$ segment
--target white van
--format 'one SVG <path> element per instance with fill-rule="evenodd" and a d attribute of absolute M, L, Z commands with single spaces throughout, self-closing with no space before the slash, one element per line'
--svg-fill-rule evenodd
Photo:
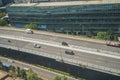
<path fill-rule="evenodd" d="M 26 29 L 26 32 L 29 34 L 33 34 L 33 33 L 32 29 Z"/>

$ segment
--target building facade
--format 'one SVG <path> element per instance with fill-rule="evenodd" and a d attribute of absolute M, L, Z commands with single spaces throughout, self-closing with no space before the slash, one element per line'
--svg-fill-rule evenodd
<path fill-rule="evenodd" d="M 2 0 L 0 0 L 0 6 L 2 6 L 3 5 Z"/>
<path fill-rule="evenodd" d="M 103 3 L 98 1 L 88 2 L 81 2 L 77 1 L 79 2 L 63 2 L 57 3 L 59 2 L 51 3 L 46 3 L 34 4 L 36 3 L 28 4 L 23 4 L 15 5 L 15 4 L 8 7 L 7 6 L 7 10 L 11 25 L 18 27 L 22 27 L 27 24 L 32 23 L 38 24 L 38 29 L 42 30 L 46 30 L 60 32 L 74 32 L 85 33 L 89 31 L 95 32 L 102 31 L 106 31 L 110 28 L 117 32 L 115 33 L 120 33 L 120 3 Z"/>

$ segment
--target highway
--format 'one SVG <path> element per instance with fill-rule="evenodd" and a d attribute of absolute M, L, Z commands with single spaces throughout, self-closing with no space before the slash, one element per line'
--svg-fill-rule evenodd
<path fill-rule="evenodd" d="M 55 56 L 60 57 L 64 60 L 69 59 L 75 60 L 79 62 L 79 61 L 83 63 L 87 63 L 87 65 L 85 66 L 95 67 L 96 64 L 98 67 L 101 67 L 105 69 L 106 67 L 106 69 L 109 68 L 109 70 L 113 70 L 118 71 L 119 74 L 120 66 L 120 59 L 118 59 L 110 57 L 103 56 L 92 54 L 87 53 L 79 51 L 74 50 L 72 51 L 76 54 L 75 55 L 71 55 L 65 54 L 65 50 L 67 50 L 67 49 L 63 47 L 64 48 L 60 47 L 56 47 L 42 44 L 40 44 L 41 46 L 41 48 L 34 48 L 34 43 L 30 42 L 21 41 L 9 39 L 11 42 L 8 42 L 8 39 L 2 38 L 0 38 L 0 44 L 2 44 L 10 46 L 14 46 L 18 48 L 20 50 L 21 48 L 28 49 L 34 51 L 38 51 L 40 53 L 46 53 L 52 56 L 52 55 Z M 37 54 L 40 55 L 42 54 Z"/>
<path fill-rule="evenodd" d="M 36 74 L 37 72 L 37 75 L 45 79 L 46 80 L 53 80 L 53 78 L 57 75 L 63 76 L 63 75 L 50 71 L 37 67 L 33 65 L 21 62 L 16 60 L 10 59 L 4 57 L 0 57 L 0 61 L 6 63 L 8 63 L 14 66 L 19 67 L 23 69 L 25 68 L 29 68 L 30 69 L 31 68 Z M 77 80 L 77 79 L 70 77 L 66 76 L 68 77 L 68 80 Z M 15 62 L 10 62 L 10 60 L 14 61 Z"/>
<path fill-rule="evenodd" d="M 75 39 L 77 40 L 71 38 L 59 37 L 60 36 L 51 35 L 47 34 L 49 35 L 36 33 L 31 35 L 30 34 L 26 34 L 26 32 L 24 31 L 20 31 L 10 30 L 0 29 L 0 34 L 3 35 L 1 34 L 8 35 L 13 35 L 21 37 L 27 37 L 37 39 L 49 41 L 54 42 L 60 43 L 64 41 L 71 45 L 79 46 L 90 50 L 91 49 L 92 50 L 96 50 L 94 49 L 101 51 L 106 50 L 104 51 L 109 51 L 113 52 L 114 55 L 114 52 L 119 53 L 120 53 L 120 49 L 115 47 L 106 46 L 104 42 L 104 44 L 92 42 L 80 40 Z"/>

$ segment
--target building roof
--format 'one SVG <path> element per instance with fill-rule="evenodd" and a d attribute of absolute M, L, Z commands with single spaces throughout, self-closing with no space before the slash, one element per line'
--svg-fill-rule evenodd
<path fill-rule="evenodd" d="M 109 3 L 107 4 L 112 3 L 120 3 L 120 0 L 95 0 L 93 1 L 76 1 L 62 2 L 52 2 L 38 3 L 29 3 L 25 4 L 27 3 L 19 4 L 13 4 L 10 6 L 63 6 L 76 5 L 80 5 L 93 4 L 104 4 Z"/>

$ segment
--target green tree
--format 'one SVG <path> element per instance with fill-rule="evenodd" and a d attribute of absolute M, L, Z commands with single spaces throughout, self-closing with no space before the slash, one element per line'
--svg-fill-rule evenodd
<path fill-rule="evenodd" d="M 97 38 L 100 39 L 105 39 L 106 37 L 106 32 L 98 32 L 97 34 Z"/>
<path fill-rule="evenodd" d="M 36 74 L 31 70 L 33 69 L 29 69 L 27 72 L 27 80 L 38 80 L 37 74 Z"/>
<path fill-rule="evenodd" d="M 4 20 L 0 20 L 0 26 L 6 26 L 7 24 L 8 23 Z"/>
<path fill-rule="evenodd" d="M 11 66 L 10 69 L 11 72 L 15 73 L 16 69 L 14 66 Z"/>
<path fill-rule="evenodd" d="M 91 31 L 87 31 L 89 32 L 86 32 L 86 36 L 88 37 L 92 37 L 93 35 Z"/>
<path fill-rule="evenodd" d="M 61 80 L 67 80 L 67 77 L 65 76 L 61 76 Z"/>
<path fill-rule="evenodd" d="M 113 33 L 113 32 L 112 28 L 109 28 L 106 33 L 106 35 L 112 35 Z"/>
<path fill-rule="evenodd" d="M 65 76 L 57 76 L 59 75 L 55 76 L 53 80 L 67 80 L 67 77 Z"/>
<path fill-rule="evenodd" d="M 6 14 L 5 12 L 0 12 L 0 18 L 4 17 Z"/>
<path fill-rule="evenodd" d="M 20 70 L 20 77 L 26 80 L 26 76 L 27 78 L 25 70 L 21 69 L 23 70 Z"/>
<path fill-rule="evenodd" d="M 112 28 L 109 28 L 106 33 L 106 40 L 114 40 L 114 36 L 113 33 L 114 33 Z"/>
<path fill-rule="evenodd" d="M 61 77 L 59 76 L 55 76 L 53 80 L 61 80 Z"/>
<path fill-rule="evenodd" d="M 114 36 L 114 41 L 119 41 L 118 36 Z"/>
<path fill-rule="evenodd" d="M 17 67 L 16 70 L 17 77 L 18 75 L 20 78 L 20 67 Z"/>
<path fill-rule="evenodd" d="M 10 67 L 10 72 L 13 78 L 16 78 L 17 77 L 16 72 L 16 68 L 13 66 Z"/>
<path fill-rule="evenodd" d="M 30 23 L 30 24 L 25 25 L 24 28 L 29 29 L 38 29 L 37 24 Z"/>

